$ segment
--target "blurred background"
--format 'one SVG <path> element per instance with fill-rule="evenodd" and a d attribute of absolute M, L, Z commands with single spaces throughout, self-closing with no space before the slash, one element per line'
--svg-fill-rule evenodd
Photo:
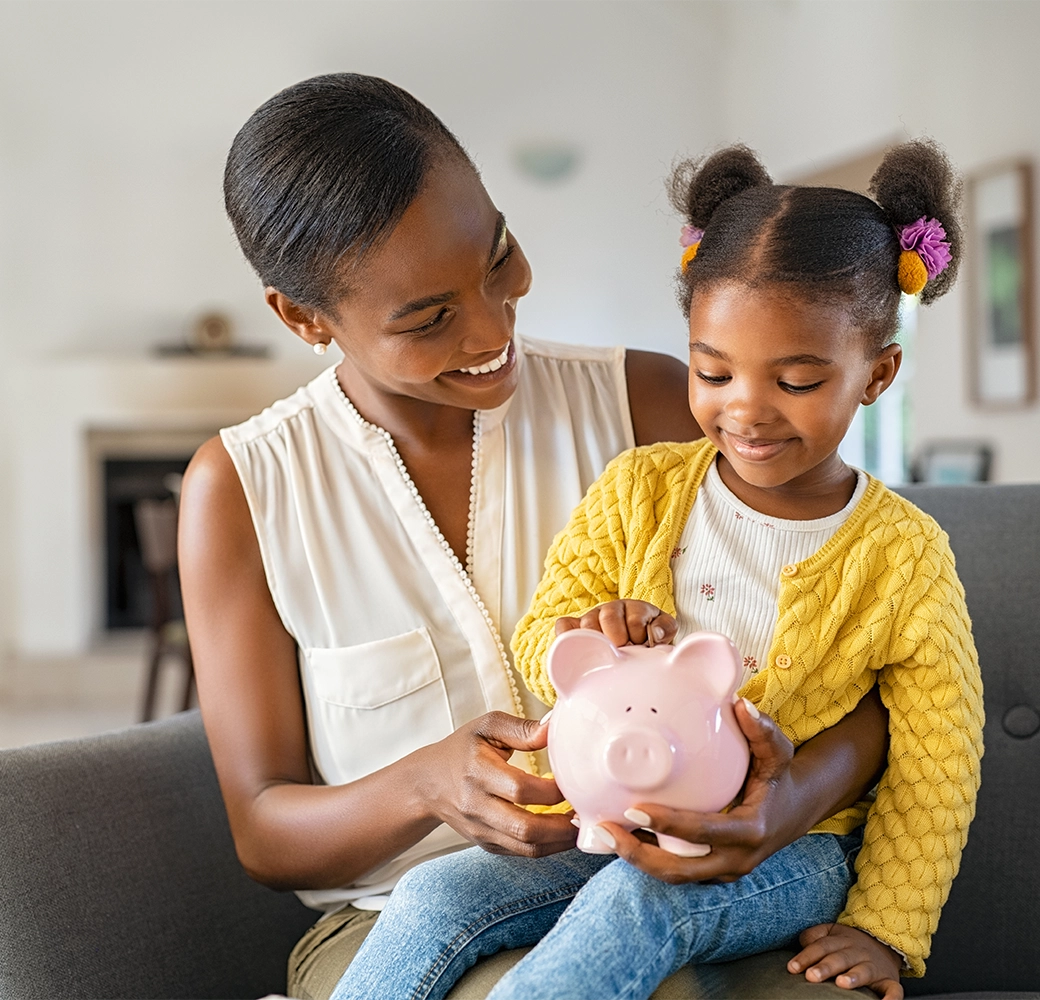
<path fill-rule="evenodd" d="M 1040 154 L 1040 3 L 825 0 L 544 2 L 489 0 L 238 2 L 37 2 L 0 2 L 0 746 L 95 731 L 179 708 L 186 691 L 174 572 L 164 554 L 164 517 L 186 459 L 203 439 L 287 393 L 325 366 L 275 322 L 223 216 L 221 180 L 224 157 L 235 131 L 261 102 L 294 80 L 346 69 L 387 77 L 426 102 L 463 141 L 532 263 L 536 282 L 520 313 L 519 330 L 540 338 L 651 348 L 684 356 L 685 323 L 673 300 L 679 224 L 665 198 L 663 182 L 674 160 L 739 140 L 757 149 L 776 179 L 864 187 L 886 144 L 921 135 L 939 139 L 969 181 L 969 229 L 975 249 L 957 289 L 929 309 L 905 308 L 903 337 L 909 357 L 895 390 L 857 420 L 844 447 L 847 457 L 894 484 L 914 476 L 942 480 L 1040 481 L 1040 411 L 1036 399 L 1031 165 Z M 144 706 L 147 673 L 157 651 L 162 662 L 152 707 Z"/>

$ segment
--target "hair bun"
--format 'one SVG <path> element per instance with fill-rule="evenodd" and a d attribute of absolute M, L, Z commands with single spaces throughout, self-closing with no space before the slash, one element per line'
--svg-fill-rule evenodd
<path fill-rule="evenodd" d="M 722 203 L 748 189 L 773 184 L 770 176 L 753 151 L 745 145 L 733 145 L 700 160 L 689 160 L 679 163 L 673 170 L 669 184 L 669 195 L 672 205 L 691 225 L 702 229 L 706 228 L 713 214 Z"/>
<path fill-rule="evenodd" d="M 888 150 L 870 182 L 869 193 L 883 209 L 889 222 L 894 228 L 908 225 L 922 218 L 937 220 L 944 228 L 951 255 L 949 266 L 925 285 L 921 293 L 922 303 L 928 303 L 946 292 L 955 280 L 962 252 L 961 224 L 959 215 L 961 184 L 942 147 L 932 140 L 919 139 L 900 144 Z"/>

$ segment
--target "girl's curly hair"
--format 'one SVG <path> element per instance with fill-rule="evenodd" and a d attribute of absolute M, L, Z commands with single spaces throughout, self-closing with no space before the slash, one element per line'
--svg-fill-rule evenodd
<path fill-rule="evenodd" d="M 893 147 L 885 155 L 870 184 L 871 198 L 838 188 L 774 185 L 755 153 L 743 144 L 725 148 L 702 160 L 681 162 L 673 171 L 668 185 L 671 202 L 687 223 L 705 231 L 696 257 L 678 277 L 678 301 L 686 313 L 694 294 L 722 281 L 737 281 L 750 287 L 781 286 L 808 300 L 845 302 L 854 325 L 866 334 L 872 347 L 880 351 L 897 333 L 900 295 L 897 274 L 900 246 L 895 228 L 925 216 L 938 219 L 945 228 L 953 259 L 947 269 L 926 285 L 920 297 L 925 305 L 945 293 L 954 282 L 963 247 L 959 217 L 960 183 L 941 148 L 930 140 L 916 140 Z"/>

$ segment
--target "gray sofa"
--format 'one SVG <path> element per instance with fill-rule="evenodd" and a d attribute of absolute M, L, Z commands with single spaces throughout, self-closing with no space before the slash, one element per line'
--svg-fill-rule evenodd
<path fill-rule="evenodd" d="M 238 866 L 199 716 L 197 712 L 103 736 L 0 752 L 0 999 L 13 1000 L 47 997 L 257 997 L 284 989 L 286 954 L 315 917 L 292 896 L 253 884 Z M 972 614 L 986 688 L 986 753 L 977 815 L 958 877 L 942 917 L 926 979 L 904 981 L 908 995 L 1040 996 L 1040 699 L 1040 485 L 1022 486 L 906 487 L 905 494 L 936 517 L 950 534 Z M 791 977 L 799 995 L 817 989 Z"/>

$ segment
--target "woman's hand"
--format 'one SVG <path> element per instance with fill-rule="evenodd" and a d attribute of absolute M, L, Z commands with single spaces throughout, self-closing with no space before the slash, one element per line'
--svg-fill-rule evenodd
<path fill-rule="evenodd" d="M 822 982 L 834 977 L 838 987 L 849 989 L 868 987 L 885 1000 L 903 1000 L 904 992 L 899 981 L 899 972 L 902 967 L 901 957 L 892 949 L 864 931 L 843 925 L 834 923 L 813 926 L 802 932 L 799 939 L 804 949 L 788 962 L 788 970 L 793 973 L 805 972 L 805 978 L 811 982 Z"/>
<path fill-rule="evenodd" d="M 528 804 L 551 806 L 564 800 L 554 780 L 535 776 L 508 764 L 514 751 L 534 751 L 546 747 L 548 727 L 541 722 L 517 718 L 501 712 L 491 712 L 465 725 L 440 742 L 415 753 L 429 759 L 429 769 L 422 769 L 428 807 L 442 820 L 468 840 L 492 853 L 538 857 L 575 847 L 576 832 L 568 815 L 529 812 L 521 807 Z"/>
<path fill-rule="evenodd" d="M 753 870 L 762 860 L 807 832 L 800 810 L 791 768 L 794 751 L 792 744 L 769 717 L 761 714 L 745 699 L 735 704 L 736 719 L 750 746 L 751 762 L 741 801 L 727 813 L 700 813 L 641 803 L 629 818 L 650 830 L 712 847 L 708 855 L 697 858 L 682 858 L 642 840 L 612 822 L 599 826 L 611 835 L 618 855 L 647 873 L 669 883 L 704 881 L 733 881 Z"/>
<path fill-rule="evenodd" d="M 556 635 L 578 628 L 591 629 L 602 632 L 617 647 L 646 644 L 650 646 L 671 641 L 677 633 L 677 624 L 674 618 L 648 602 L 633 600 L 615 600 L 595 607 L 580 617 L 562 617 L 557 620 L 555 628 Z"/>

